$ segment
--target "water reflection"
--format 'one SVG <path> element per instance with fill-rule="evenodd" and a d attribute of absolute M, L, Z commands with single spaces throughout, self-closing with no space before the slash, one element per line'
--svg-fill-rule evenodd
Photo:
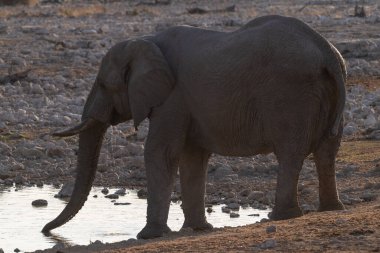
<path fill-rule="evenodd" d="M 146 220 L 146 199 L 138 199 L 136 192 L 128 190 L 126 195 L 119 198 L 116 203 L 132 203 L 128 205 L 116 205 L 101 193 L 101 188 L 93 187 L 87 202 L 79 213 L 69 222 L 53 231 L 47 237 L 40 232 L 43 226 L 57 216 L 63 209 L 67 202 L 53 197 L 59 190 L 49 185 L 42 188 L 33 187 L 17 188 L 0 188 L 0 247 L 6 252 L 13 252 L 16 247 L 23 251 L 31 251 L 39 249 L 51 248 L 58 243 L 62 243 L 66 245 L 86 245 L 97 240 L 104 242 L 115 242 L 135 238 L 138 232 L 144 227 Z M 253 223 L 267 217 L 268 211 L 261 211 L 250 208 L 239 210 L 240 218 L 230 218 L 229 215 L 221 212 L 221 206 L 213 206 L 214 212 L 207 215 L 208 221 L 216 227 L 245 225 Z M 180 203 L 171 203 L 168 225 L 173 231 L 177 231 L 181 228 L 183 221 L 183 213 L 180 207 Z M 48 201 L 48 206 L 40 208 L 32 207 L 31 202 L 37 199 L 44 199 Z M 248 216 L 256 213 L 260 216 Z M 111 194 L 117 189 L 110 189 Z M 94 199 L 94 195 L 99 196 Z"/>

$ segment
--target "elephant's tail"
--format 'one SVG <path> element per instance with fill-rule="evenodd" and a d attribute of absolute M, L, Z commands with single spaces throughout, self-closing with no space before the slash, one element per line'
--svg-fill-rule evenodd
<path fill-rule="evenodd" d="M 334 137 L 338 135 L 341 122 L 343 118 L 344 109 L 346 97 L 345 83 L 347 78 L 347 73 L 345 64 L 343 58 L 339 52 L 334 46 L 330 44 L 331 48 L 334 53 L 334 57 L 332 63 L 327 66 L 329 66 L 328 71 L 330 75 L 333 79 L 336 86 L 336 94 L 337 98 L 335 107 L 334 112 L 332 116 L 333 121 L 330 128 L 329 136 Z M 339 64 L 336 64 L 337 60 L 339 61 Z"/>

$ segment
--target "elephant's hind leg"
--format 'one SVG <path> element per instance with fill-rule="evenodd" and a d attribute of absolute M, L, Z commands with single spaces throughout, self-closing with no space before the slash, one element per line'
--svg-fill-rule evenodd
<path fill-rule="evenodd" d="M 275 205 L 273 210 L 270 215 L 270 218 L 276 220 L 281 220 L 293 218 L 298 217 L 303 215 L 302 211 L 299 206 L 297 194 L 297 189 L 299 176 L 300 170 L 301 172 L 304 157 L 300 157 L 300 155 L 296 154 L 289 154 L 289 152 L 285 152 L 284 154 L 276 154 L 279 162 L 279 169 L 277 177 L 277 181 L 275 201 Z M 291 147 L 288 148 L 291 150 Z"/>
<path fill-rule="evenodd" d="M 210 153 L 201 148 L 190 145 L 186 145 L 184 152 L 181 156 L 180 165 L 180 178 L 181 186 L 182 206 L 185 218 L 183 228 L 189 227 L 195 230 L 201 230 L 212 229 L 212 225 L 206 221 L 205 212 L 205 186 L 208 160 L 209 160 Z"/>
<path fill-rule="evenodd" d="M 343 203 L 339 200 L 336 183 L 335 168 L 335 161 L 336 155 L 338 151 L 341 136 L 327 138 L 322 141 L 317 149 L 314 153 L 315 161 L 317 169 L 319 181 L 319 196 L 320 204 L 319 211 L 340 210 L 344 209 Z"/>

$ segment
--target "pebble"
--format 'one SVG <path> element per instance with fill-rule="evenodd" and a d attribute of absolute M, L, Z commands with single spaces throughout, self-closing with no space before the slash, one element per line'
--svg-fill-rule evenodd
<path fill-rule="evenodd" d="M 118 199 L 119 197 L 119 195 L 115 194 L 108 194 L 110 195 L 106 195 L 105 197 L 111 199 Z"/>
<path fill-rule="evenodd" d="M 64 184 L 58 193 L 53 197 L 60 198 L 66 198 L 71 197 L 72 193 L 74 189 L 74 184 L 76 183 L 72 182 L 68 182 Z"/>
<path fill-rule="evenodd" d="M 226 178 L 228 176 L 230 176 L 234 174 L 234 172 L 230 166 L 226 165 L 218 164 L 215 169 L 213 173 L 214 180 L 222 180 Z"/>
<path fill-rule="evenodd" d="M 66 246 L 67 245 L 63 242 L 57 242 L 52 248 L 52 249 L 57 250 L 64 249 Z M 60 252 L 62 251 L 58 251 L 56 252 Z"/>
<path fill-rule="evenodd" d="M 258 174 L 255 169 L 251 166 L 244 166 L 240 168 L 238 172 L 238 176 L 241 177 L 249 177 L 247 178 L 257 176 Z"/>
<path fill-rule="evenodd" d="M 148 195 L 147 190 L 143 189 L 141 189 L 137 192 L 138 198 L 142 199 L 146 199 L 147 197 L 147 193 Z"/>
<path fill-rule="evenodd" d="M 48 201 L 43 199 L 36 199 L 38 200 L 34 200 L 32 203 L 32 206 L 39 207 L 47 206 L 48 205 Z"/>
<path fill-rule="evenodd" d="M 240 205 L 237 203 L 230 203 L 226 206 L 231 210 L 237 211 L 236 210 L 238 211 L 240 209 Z"/>
<path fill-rule="evenodd" d="M 146 139 L 147 135 L 148 137 L 149 128 L 145 126 L 142 126 L 138 128 L 137 135 L 137 140 L 141 141 Z"/>
<path fill-rule="evenodd" d="M 265 241 L 258 246 L 262 249 L 271 249 L 276 247 L 277 245 L 277 243 L 275 239 L 269 239 Z"/>
<path fill-rule="evenodd" d="M 116 190 L 114 194 L 122 196 L 126 195 L 126 188 L 123 188 Z"/>
<path fill-rule="evenodd" d="M 14 183 L 12 179 L 5 179 L 3 183 L 5 184 L 3 185 L 9 186 L 13 186 Z"/>
<path fill-rule="evenodd" d="M 360 200 L 361 199 L 366 202 L 370 202 L 375 201 L 378 197 L 378 195 L 374 193 L 370 192 L 366 192 L 364 193 L 360 196 Z"/>
<path fill-rule="evenodd" d="M 314 212 L 318 210 L 312 205 L 308 204 L 303 204 L 302 203 L 301 208 L 305 214 L 310 212 Z"/>
<path fill-rule="evenodd" d="M 251 190 L 247 189 L 244 190 L 240 192 L 239 193 L 240 196 L 244 197 L 248 197 L 251 192 Z"/>
<path fill-rule="evenodd" d="M 266 228 L 266 233 L 268 233 L 268 234 L 277 232 L 277 228 L 276 225 L 271 225 L 267 227 Z"/>
<path fill-rule="evenodd" d="M 3 155 L 11 155 L 12 150 L 10 146 L 9 145 L 5 143 L 0 141 L 0 154 Z"/>
<path fill-rule="evenodd" d="M 343 218 L 337 218 L 335 221 L 335 223 L 341 225 L 339 224 L 343 224 L 347 223 L 347 220 Z"/>
<path fill-rule="evenodd" d="M 208 213 L 212 213 L 213 212 L 213 208 L 211 207 L 207 207 L 206 212 Z"/>
<path fill-rule="evenodd" d="M 230 213 L 230 218 L 237 218 L 241 216 L 237 213 L 233 212 Z"/>
<path fill-rule="evenodd" d="M 223 206 L 221 209 L 223 213 L 231 213 L 231 209 L 227 208 L 229 207 Z"/>
<path fill-rule="evenodd" d="M 101 190 L 101 194 L 102 193 L 106 195 L 109 193 L 109 189 L 105 187 Z"/>
<path fill-rule="evenodd" d="M 0 24 L 0 34 L 7 34 L 8 31 L 8 27 L 4 24 Z"/>

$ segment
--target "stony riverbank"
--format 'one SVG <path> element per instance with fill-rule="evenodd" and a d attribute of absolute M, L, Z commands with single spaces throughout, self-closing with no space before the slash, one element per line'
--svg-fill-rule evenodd
<path fill-rule="evenodd" d="M 47 184 L 61 185 L 73 180 L 75 173 L 77 137 L 61 139 L 53 137 L 49 134 L 79 122 L 86 97 L 94 80 L 102 57 L 113 44 L 129 38 L 157 32 L 175 25 L 190 25 L 225 31 L 235 30 L 254 17 L 269 14 L 278 14 L 298 17 L 317 30 L 335 44 L 347 61 L 349 79 L 347 85 L 347 101 L 345 115 L 344 142 L 342 146 L 342 154 L 337 163 L 337 176 L 342 199 L 348 207 L 376 199 L 380 191 L 378 174 L 379 162 L 375 155 L 379 153 L 380 124 L 380 8 L 376 0 L 364 1 L 366 17 L 354 17 L 355 1 L 293 1 L 291 5 L 283 1 L 205 1 L 83 1 L 44 1 L 32 6 L 1 6 L 0 14 L 0 184 L 9 185 L 15 183 L 20 185 Z M 207 189 L 207 204 L 219 203 L 249 205 L 260 208 L 273 205 L 277 163 L 273 155 L 244 158 L 221 157 L 214 155 L 209 166 Z M 130 122 L 109 129 L 101 153 L 99 167 L 95 181 L 96 185 L 144 188 L 146 178 L 143 161 L 144 141 L 147 135 L 149 122 L 145 121 L 136 132 Z M 317 196 L 317 177 L 312 157 L 305 162 L 301 177 L 300 190 L 302 208 L 307 212 L 313 211 L 318 207 Z M 366 154 L 358 154 L 357 149 L 370 150 L 371 154 L 361 160 L 357 160 Z M 180 198 L 180 187 L 177 181 L 173 200 Z M 360 180 L 359 184 L 352 184 L 356 180 Z"/>

